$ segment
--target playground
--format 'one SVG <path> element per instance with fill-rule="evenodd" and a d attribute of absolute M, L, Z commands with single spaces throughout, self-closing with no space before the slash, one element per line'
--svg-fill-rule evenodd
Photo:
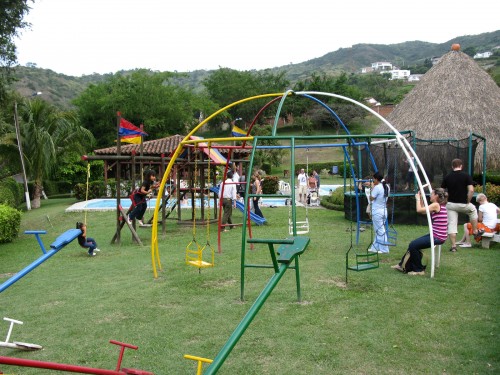
<path fill-rule="evenodd" d="M 497 334 L 499 322 L 498 307 L 498 243 L 488 250 L 478 247 L 451 254 L 445 246 L 436 278 L 411 277 L 392 270 L 390 266 L 399 261 L 411 239 L 428 231 L 426 226 L 398 225 L 398 245 L 380 259 L 380 268 L 366 272 L 352 272 L 345 284 L 345 254 L 352 239 L 351 226 L 342 212 L 319 209 L 309 211 L 311 243 L 301 259 L 302 302 L 298 303 L 293 271 L 286 273 L 219 371 L 218 374 L 355 374 L 422 373 L 496 373 L 500 366 Z M 215 267 L 199 270 L 185 264 L 185 245 L 192 237 L 191 228 L 183 226 L 167 233 L 161 244 L 163 271 L 153 280 L 151 269 L 150 247 L 133 244 L 129 235 L 124 235 L 121 245 L 110 245 L 110 233 L 113 229 L 114 212 L 89 212 L 88 231 L 97 240 L 102 252 L 92 259 L 74 242 L 67 245 L 48 261 L 0 294 L 0 314 L 25 322 L 13 332 L 14 340 L 39 344 L 44 350 L 29 352 L 0 347 L 0 356 L 76 364 L 95 368 L 114 369 L 118 349 L 108 341 L 115 340 L 138 346 L 138 351 L 125 351 L 122 366 L 142 369 L 157 374 L 196 374 L 196 362 L 182 358 L 187 354 L 213 359 L 258 296 L 273 273 L 270 269 L 247 269 L 245 301 L 240 301 L 240 263 L 241 231 L 223 233 L 224 252 L 215 254 Z M 23 213 L 22 231 L 43 228 L 48 231 L 41 239 L 48 244 L 82 217 L 82 212 L 64 212 L 74 201 L 69 199 L 50 200 L 40 209 Z M 40 255 L 39 246 L 33 236 L 21 234 L 15 242 L 3 245 L 0 254 L 0 283 Z M 253 227 L 254 237 L 266 238 L 275 231 L 287 232 L 288 207 L 264 207 L 263 212 L 270 225 Z M 267 245 L 256 245 L 253 251 L 247 251 L 247 257 L 256 262 L 270 263 Z M 3 373 L 49 374 L 53 371 L 0 365 Z M 366 246 L 371 239 L 368 231 L 361 234 L 360 246 Z M 143 229 L 139 232 L 145 243 L 150 242 L 151 230 Z M 212 242 L 216 239 L 216 224 L 211 224 Z M 2 333 L 7 331 L 9 325 L 4 321 Z M 243 219 L 239 210 L 234 219 Z M 425 258 L 429 265 L 429 250 Z"/>
<path fill-rule="evenodd" d="M 495 299 L 479 298 L 479 294 L 495 295 L 493 259 L 496 254 L 473 250 L 452 254 L 432 246 L 426 255 L 430 278 L 415 277 L 394 272 L 390 266 L 398 262 L 411 239 L 430 231 L 430 216 L 427 210 L 427 226 L 406 226 L 384 217 L 374 243 L 392 248 L 390 252 L 367 252 L 375 233 L 361 226 L 359 187 L 363 176 L 382 169 L 397 190 L 397 160 L 406 160 L 420 172 L 415 177 L 415 187 L 421 194 L 430 193 L 432 185 L 421 162 L 407 139 L 368 107 L 358 104 L 380 118 L 394 134 L 352 135 L 334 112 L 329 110 L 348 134 L 344 136 L 280 136 L 276 133 L 279 114 L 285 100 L 291 92 L 248 98 L 221 109 L 198 124 L 177 146 L 164 170 L 159 189 L 162 197 L 167 185 L 181 191 L 179 175 L 174 172 L 177 159 L 191 161 L 188 175 L 192 178 L 184 192 L 191 195 L 191 221 L 178 222 L 166 229 L 165 203 L 157 199 L 149 227 L 140 229 L 127 222 L 129 230 L 119 235 L 127 215 L 117 199 L 117 212 L 93 212 L 88 224 L 88 233 L 99 241 L 102 252 L 92 262 L 80 252 L 71 252 L 78 230 L 61 227 L 81 219 L 82 214 L 65 207 L 39 218 L 43 223 L 27 222 L 26 235 L 33 235 L 44 254 L 34 269 L 29 266 L 15 275 L 13 260 L 8 258 L 2 275 L 9 280 L 0 285 L 6 306 L 18 306 L 16 289 L 25 301 L 33 301 L 26 287 L 59 285 L 46 295 L 51 301 L 40 301 L 36 306 L 46 306 L 47 312 L 31 318 L 53 317 L 52 309 L 63 315 L 58 321 L 62 336 L 66 348 L 60 357 L 50 356 L 51 369 L 57 369 L 61 362 L 88 365 L 89 373 L 137 374 L 168 373 L 242 374 L 255 373 L 403 373 L 418 352 L 421 358 L 410 367 L 413 372 L 460 372 L 467 366 L 467 371 L 476 372 L 481 368 L 498 367 L 495 344 L 476 332 L 495 329 Z M 342 187 L 355 193 L 355 199 L 347 199 L 348 214 L 323 209 L 309 210 L 308 205 L 296 203 L 296 149 L 342 148 L 344 155 L 344 171 L 350 172 Z M 245 183 L 245 200 L 229 202 L 237 207 L 228 225 L 210 219 L 210 200 L 216 206 L 225 189 L 240 183 L 226 180 L 232 152 L 238 149 L 251 151 L 246 174 L 254 170 L 254 155 L 257 150 L 281 149 L 290 153 L 289 180 L 280 182 L 279 192 L 256 193 Z M 259 112 L 281 99 L 271 135 L 258 136 L 240 135 L 226 138 L 204 138 L 194 135 L 208 120 L 229 107 L 246 101 L 274 97 Z M 84 338 L 89 333 L 93 339 L 111 335 L 104 340 L 122 346 L 116 372 L 106 372 L 109 365 L 94 362 L 94 357 L 104 359 L 102 347 Z M 254 197 L 266 199 L 285 198 L 289 205 L 263 205 L 264 217 L 251 212 L 248 203 Z M 127 365 L 139 370 L 119 372 L 125 347 L 142 351 L 127 357 Z M 215 185 L 214 164 L 224 165 L 223 185 Z M 353 101 L 333 94 L 300 92 L 296 94 L 327 106 L 311 94 L 324 95 Z M 68 357 L 68 339 L 74 340 L 78 358 Z M 33 274 L 43 274 L 51 269 L 58 276 L 37 281 Z M 113 220 L 118 230 L 110 243 L 108 239 Z M 50 257 L 48 264 L 65 272 L 38 266 Z M 33 362 L 49 358 L 46 348 Z M 218 152 L 219 147 L 229 149 L 227 160 Z M 281 139 L 285 144 L 271 145 L 265 143 L 272 139 Z M 13 364 L 11 358 L 0 357 L 0 363 Z M 215 142 L 243 142 L 239 145 L 220 145 Z M 48 224 L 58 234 L 55 238 L 46 229 Z M 391 150 L 398 150 L 400 156 L 387 157 Z M 478 350 L 477 356 L 471 365 L 470 354 Z M 152 270 L 146 268 L 148 257 L 152 262 Z M 149 256 L 143 245 L 150 242 Z M 41 236 L 48 238 L 48 251 Z M 129 252 L 128 235 L 134 248 Z"/>

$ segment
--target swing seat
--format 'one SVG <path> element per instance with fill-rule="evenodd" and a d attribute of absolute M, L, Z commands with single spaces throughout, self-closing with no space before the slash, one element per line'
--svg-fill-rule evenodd
<path fill-rule="evenodd" d="M 306 221 L 301 221 L 296 222 L 296 235 L 309 233 L 309 223 L 307 218 Z M 293 224 L 290 220 L 289 222 L 289 234 L 292 235 L 293 235 Z"/>
<path fill-rule="evenodd" d="M 379 268 L 379 260 L 378 253 L 374 253 L 356 254 L 355 255 L 356 264 L 350 266 L 348 262 L 349 260 L 349 256 L 347 252 L 346 257 L 346 267 L 348 270 L 359 271 L 364 271 Z"/>
<path fill-rule="evenodd" d="M 201 248 L 196 241 L 193 240 L 186 248 L 186 264 L 198 268 L 198 269 L 212 267 L 214 266 L 214 251 L 212 247 L 208 244 Z M 208 246 L 211 251 L 211 262 L 206 262 L 208 261 L 203 260 L 203 252 Z M 195 244 L 196 248 L 192 248 Z"/>

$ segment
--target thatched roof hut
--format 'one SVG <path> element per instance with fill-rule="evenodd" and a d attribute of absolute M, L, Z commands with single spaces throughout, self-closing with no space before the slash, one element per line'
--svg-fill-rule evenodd
<path fill-rule="evenodd" d="M 400 131 L 411 130 L 415 132 L 416 138 L 429 140 L 434 139 L 465 139 L 473 132 L 487 139 L 487 169 L 500 169 L 500 89 L 491 77 L 471 58 L 458 50 L 453 50 L 443 56 L 439 62 L 426 73 L 418 84 L 394 110 L 387 118 L 390 123 Z M 478 147 L 475 157 L 476 172 L 482 164 L 482 147 Z M 387 132 L 387 128 L 383 126 L 376 130 L 379 134 Z"/>

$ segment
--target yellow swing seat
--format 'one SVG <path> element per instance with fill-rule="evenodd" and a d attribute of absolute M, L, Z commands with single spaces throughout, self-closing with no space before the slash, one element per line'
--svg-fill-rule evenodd
<path fill-rule="evenodd" d="M 189 265 L 194 266 L 200 269 L 203 268 L 214 267 L 214 251 L 212 247 L 208 244 L 201 248 L 194 238 L 188 245 L 186 249 L 186 264 Z M 203 252 L 208 247 L 211 251 L 211 262 L 203 260 Z"/>

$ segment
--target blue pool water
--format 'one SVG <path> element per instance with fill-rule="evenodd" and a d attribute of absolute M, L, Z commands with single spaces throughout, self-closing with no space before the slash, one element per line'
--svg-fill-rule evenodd
<path fill-rule="evenodd" d="M 116 209 L 116 199 L 93 199 L 86 202 L 79 202 L 74 204 L 66 209 L 66 212 L 83 211 L 107 211 Z M 285 198 L 262 198 L 262 205 L 267 206 L 285 206 Z M 131 206 L 131 200 L 127 198 L 122 198 L 120 201 L 121 205 L 126 209 Z M 191 208 L 191 199 L 181 201 L 181 209 L 187 208 Z M 154 209 L 156 204 L 156 198 L 153 198 L 148 201 L 148 208 Z M 201 201 L 200 199 L 196 199 L 196 207 L 200 207 Z M 205 207 L 208 207 L 208 201 L 205 199 Z M 211 205 L 213 205 L 213 201 L 210 201 Z"/>

